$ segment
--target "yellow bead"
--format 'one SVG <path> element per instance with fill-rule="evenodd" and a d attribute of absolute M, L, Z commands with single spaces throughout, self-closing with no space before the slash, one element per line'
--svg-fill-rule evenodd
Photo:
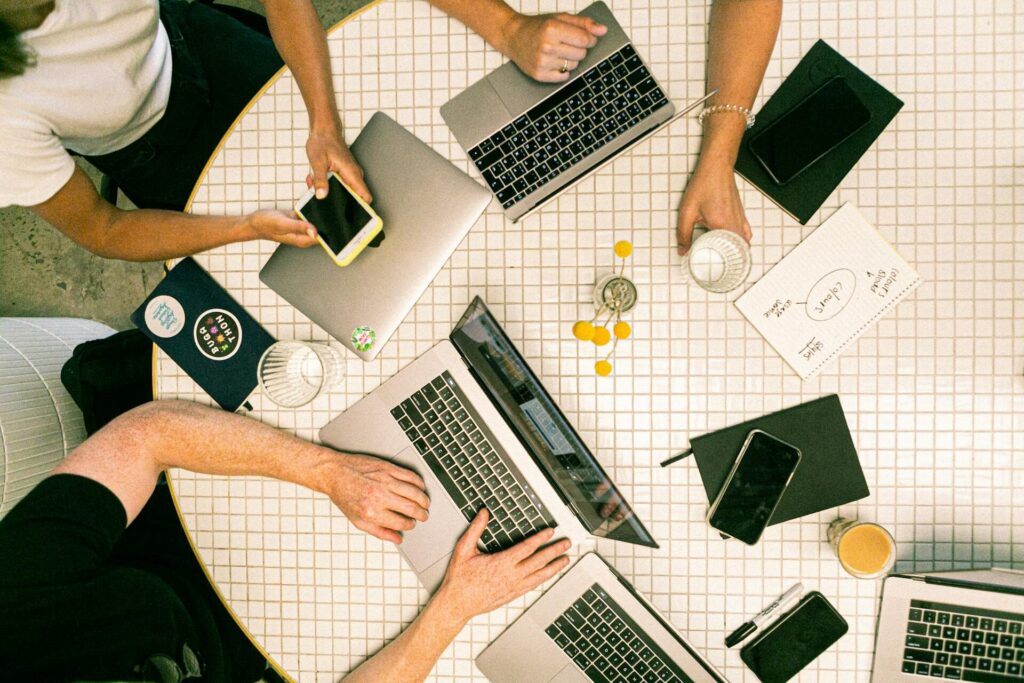
<path fill-rule="evenodd" d="M 595 328 L 590 322 L 581 320 L 574 324 L 572 330 L 574 336 L 581 341 L 589 341 L 593 339 L 595 332 Z"/>
<path fill-rule="evenodd" d="M 623 321 L 620 321 L 615 324 L 613 329 L 615 336 L 620 339 L 627 339 L 631 333 L 631 329 L 629 324 Z"/>
<path fill-rule="evenodd" d="M 632 254 L 632 245 L 629 241 L 621 240 L 614 245 L 614 250 L 617 256 L 621 258 L 626 258 Z"/>
<path fill-rule="evenodd" d="M 604 327 L 599 327 L 594 330 L 592 340 L 595 345 L 602 346 L 608 343 L 611 338 L 610 332 Z"/>
<path fill-rule="evenodd" d="M 595 369 L 596 373 L 600 376 L 608 376 L 612 371 L 612 365 L 606 360 L 600 360 L 595 363 Z"/>

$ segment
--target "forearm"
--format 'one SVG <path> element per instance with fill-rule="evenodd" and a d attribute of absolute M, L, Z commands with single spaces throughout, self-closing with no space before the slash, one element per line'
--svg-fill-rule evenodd
<path fill-rule="evenodd" d="M 451 613 L 442 594 L 438 593 L 431 599 L 413 622 L 394 640 L 353 671 L 344 679 L 346 683 L 373 683 L 386 680 L 390 683 L 418 683 L 427 677 L 441 655 L 466 624 L 466 620 L 458 617 Z"/>
<path fill-rule="evenodd" d="M 479 35 L 489 44 L 504 54 L 507 54 L 506 39 L 511 32 L 510 25 L 519 14 L 502 0 L 430 0 L 431 4 L 458 20 Z"/>
<path fill-rule="evenodd" d="M 177 401 L 159 401 L 143 405 L 117 418 L 80 446 L 55 471 L 79 474 L 97 480 L 115 493 L 122 502 L 131 521 L 148 499 L 162 469 L 176 467 L 202 473 L 224 475 L 259 475 L 296 483 L 323 492 L 326 484 L 321 474 L 328 458 L 340 458 L 345 456 L 300 439 L 252 419 L 196 404 Z"/>
<path fill-rule="evenodd" d="M 252 239 L 256 237 L 245 218 L 239 217 L 203 216 L 171 211 L 148 209 L 126 211 L 112 208 L 108 219 L 96 235 L 91 236 L 83 246 L 100 256 L 130 261 L 156 261 L 186 256 L 236 242 Z M 71 234 L 72 238 L 81 243 L 81 235 Z"/>
<path fill-rule="evenodd" d="M 333 86 L 330 58 L 325 33 L 312 3 L 307 0 L 263 0 L 273 40 L 281 56 L 293 74 L 308 111 L 311 130 L 340 131 L 341 127 Z"/>
<path fill-rule="evenodd" d="M 710 16 L 707 90 L 718 88 L 718 92 L 709 104 L 733 104 L 751 108 L 760 86 L 775 43 L 781 18 L 782 0 L 713 0 Z M 735 113 L 723 112 L 706 117 L 701 157 L 701 163 L 727 166 L 732 169 L 745 128 L 745 118 Z"/>

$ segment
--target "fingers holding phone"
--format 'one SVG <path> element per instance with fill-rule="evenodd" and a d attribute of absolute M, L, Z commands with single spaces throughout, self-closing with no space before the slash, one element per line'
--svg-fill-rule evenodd
<path fill-rule="evenodd" d="M 292 213 L 278 210 L 261 210 L 247 216 L 243 219 L 244 225 L 252 238 L 266 239 L 301 248 L 306 248 L 317 244 L 317 231 L 308 221 L 297 217 Z"/>
<path fill-rule="evenodd" d="M 370 203 L 374 201 L 363 176 L 363 171 L 348 148 L 337 134 L 320 131 L 312 131 L 306 143 L 306 148 L 312 171 L 307 180 L 307 185 L 314 187 L 316 199 L 325 199 L 329 194 L 331 189 L 329 179 L 332 172 L 337 173 L 346 185 L 365 202 Z"/>
<path fill-rule="evenodd" d="M 381 231 L 384 223 L 367 202 L 335 172 L 328 175 L 326 195 L 317 186 L 317 179 L 312 177 L 312 186 L 296 205 L 295 212 L 298 217 L 315 227 L 315 238 L 338 266 L 347 266 Z"/>

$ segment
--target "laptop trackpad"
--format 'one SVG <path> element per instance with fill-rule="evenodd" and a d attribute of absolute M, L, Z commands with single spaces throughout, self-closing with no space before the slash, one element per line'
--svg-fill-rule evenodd
<path fill-rule="evenodd" d="M 448 496 L 440 483 L 420 457 L 415 448 L 409 447 L 393 458 L 395 462 L 416 472 L 424 479 L 427 494 L 430 499 L 429 516 L 427 523 L 418 522 L 413 530 L 404 533 L 403 541 L 398 547 L 417 573 L 422 572 L 452 552 L 457 541 L 468 526 L 468 522 Z"/>

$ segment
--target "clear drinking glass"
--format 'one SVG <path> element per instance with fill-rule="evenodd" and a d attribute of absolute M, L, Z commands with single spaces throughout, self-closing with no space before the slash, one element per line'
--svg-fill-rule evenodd
<path fill-rule="evenodd" d="M 746 281 L 751 269 L 750 245 L 739 235 L 726 229 L 708 230 L 695 239 L 686 258 L 688 271 L 694 282 L 706 290 L 717 293 L 726 293 L 736 288 Z"/>
<path fill-rule="evenodd" d="M 324 344 L 295 341 L 278 341 L 265 351 L 258 366 L 258 379 L 261 390 L 273 403 L 286 408 L 296 408 L 307 404 L 331 386 L 340 382 L 344 374 L 344 360 L 339 350 Z"/>
<path fill-rule="evenodd" d="M 830 523 L 827 532 L 827 539 L 842 566 L 848 573 L 857 578 L 872 579 L 884 576 L 893 568 L 896 557 L 896 549 L 894 540 L 887 530 L 877 524 L 841 517 Z"/>

